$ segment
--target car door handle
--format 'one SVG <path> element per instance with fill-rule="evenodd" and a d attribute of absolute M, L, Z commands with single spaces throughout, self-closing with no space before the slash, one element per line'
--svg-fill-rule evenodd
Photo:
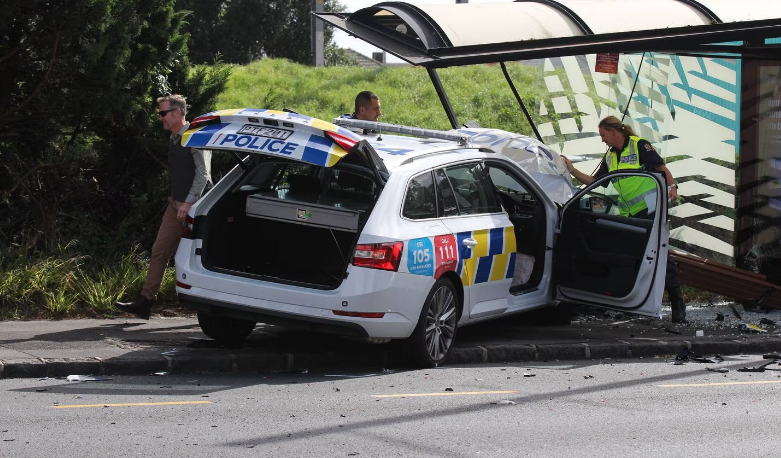
<path fill-rule="evenodd" d="M 467 238 L 462 241 L 462 245 L 470 248 L 476 246 L 478 243 L 475 239 L 471 238 Z"/>

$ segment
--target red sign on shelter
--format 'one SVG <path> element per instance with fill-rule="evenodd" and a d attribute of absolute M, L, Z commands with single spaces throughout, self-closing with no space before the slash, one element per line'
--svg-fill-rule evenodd
<path fill-rule="evenodd" d="M 619 53 L 597 53 L 596 60 L 595 71 L 598 72 L 616 74 L 618 73 L 618 69 Z"/>

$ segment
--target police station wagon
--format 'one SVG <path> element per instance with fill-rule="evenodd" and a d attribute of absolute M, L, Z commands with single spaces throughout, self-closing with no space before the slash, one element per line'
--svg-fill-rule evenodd
<path fill-rule="evenodd" d="M 259 109 L 235 109 L 209 113 L 194 120 L 182 140 L 184 145 L 235 155 L 238 165 L 189 210 L 184 236 L 176 255 L 177 290 L 181 304 L 197 312 L 202 331 L 216 340 L 234 341 L 246 338 L 258 322 L 298 326 L 381 342 L 404 338 L 410 362 L 418 366 L 437 366 L 446 359 L 461 326 L 566 302 L 579 303 L 659 317 L 661 311 L 668 239 L 666 187 L 661 175 L 640 171 L 611 173 L 581 190 L 574 188 L 559 155 L 527 136 L 491 129 L 458 129 L 443 131 L 337 118 L 332 123 L 291 112 Z M 611 182 L 630 175 L 643 175 L 657 183 L 657 200 L 654 220 L 619 216 Z"/>

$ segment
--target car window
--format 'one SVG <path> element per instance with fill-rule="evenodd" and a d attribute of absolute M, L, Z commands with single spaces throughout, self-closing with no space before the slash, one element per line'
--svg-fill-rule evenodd
<path fill-rule="evenodd" d="M 507 213 L 512 215 L 517 214 L 533 214 L 536 207 L 537 200 L 534 196 L 517 177 L 513 175 L 508 171 L 494 164 L 488 166 L 488 173 L 495 188 L 495 191 L 502 205 Z"/>
<path fill-rule="evenodd" d="M 492 181 L 497 190 L 514 194 L 528 194 L 528 192 L 522 184 L 507 172 L 500 168 L 491 165 L 488 169 Z"/>
<path fill-rule="evenodd" d="M 409 183 L 406 191 L 402 213 L 404 217 L 412 219 L 420 219 L 437 218 L 437 213 L 436 196 L 433 178 L 431 172 L 426 172 L 412 178 Z"/>
<path fill-rule="evenodd" d="M 434 172 L 435 174 L 436 181 L 439 203 L 440 201 L 441 216 L 453 216 L 458 215 L 459 209 L 454 191 L 443 169 L 438 169 Z"/>
<path fill-rule="evenodd" d="M 242 194 L 250 193 L 284 200 L 309 203 L 353 210 L 364 210 L 371 205 L 379 191 L 379 187 L 366 170 L 355 168 L 346 169 L 337 167 L 328 168 L 306 163 L 272 160 L 270 161 L 261 161 L 248 171 L 235 192 Z"/>
<path fill-rule="evenodd" d="M 613 182 L 608 182 L 606 186 L 593 188 L 582 196 L 579 201 L 579 208 L 584 211 L 602 214 L 615 215 L 621 215 L 620 209 L 627 204 L 621 198 L 620 194 L 616 189 Z M 647 207 L 655 209 L 656 203 L 656 191 L 654 189 L 644 196 Z"/>
<path fill-rule="evenodd" d="M 479 163 L 469 163 L 443 168 L 454 191 L 454 195 L 461 215 L 470 214 L 495 213 L 502 210 L 497 201 L 487 170 Z"/>

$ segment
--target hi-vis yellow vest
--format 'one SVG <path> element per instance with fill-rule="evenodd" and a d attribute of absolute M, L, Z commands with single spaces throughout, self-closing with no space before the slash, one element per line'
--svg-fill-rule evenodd
<path fill-rule="evenodd" d="M 631 177 L 617 178 L 613 179 L 613 185 L 619 194 L 619 211 L 622 216 L 629 216 L 634 215 L 648 208 L 645 201 L 646 196 L 652 195 L 656 193 L 656 183 L 652 178 L 635 176 Z M 641 167 L 638 151 L 638 143 L 641 138 L 634 136 L 630 136 L 627 147 L 621 152 L 620 159 L 615 152 L 610 151 L 607 163 L 610 172 L 621 170 L 635 170 Z"/>

